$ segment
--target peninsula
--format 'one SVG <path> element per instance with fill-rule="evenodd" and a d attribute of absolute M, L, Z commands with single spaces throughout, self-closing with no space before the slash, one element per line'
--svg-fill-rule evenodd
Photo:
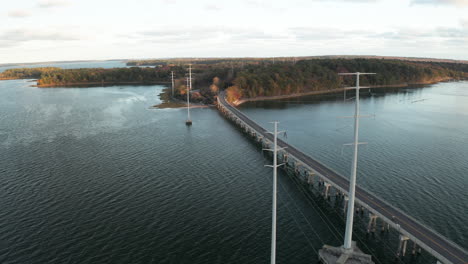
<path fill-rule="evenodd" d="M 172 71 L 174 75 L 174 98 L 184 99 L 186 95 L 186 64 L 192 64 L 194 76 L 193 82 L 192 101 L 202 103 L 213 103 L 215 97 L 220 90 L 225 90 L 228 101 L 237 104 L 251 100 L 257 100 L 294 97 L 303 95 L 324 93 L 338 91 L 343 87 L 353 85 L 352 81 L 341 78 L 335 73 L 344 72 L 377 72 L 377 75 L 365 76 L 361 77 L 361 84 L 365 86 L 381 87 L 396 86 L 402 87 L 414 84 L 426 84 L 450 80 L 468 79 L 468 62 L 432 59 L 376 58 L 358 58 L 350 56 L 344 57 L 268 58 L 234 58 L 180 59 L 129 61 L 127 65 L 137 65 L 141 67 L 115 68 L 107 69 L 99 68 L 65 69 L 52 67 L 8 69 L 0 74 L 0 79 L 37 79 L 37 87 L 110 85 L 115 84 L 141 84 L 170 83 Z"/>

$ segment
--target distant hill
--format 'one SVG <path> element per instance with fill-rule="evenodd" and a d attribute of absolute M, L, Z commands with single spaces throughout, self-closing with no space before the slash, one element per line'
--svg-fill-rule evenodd
<path fill-rule="evenodd" d="M 285 57 L 229 57 L 221 58 L 223 57 L 189 58 L 177 58 L 157 59 L 127 60 L 127 66 L 151 66 L 172 65 L 170 64 L 179 65 L 191 63 L 194 64 L 207 64 L 235 62 L 253 63 L 257 63 L 261 61 L 269 61 L 282 62 L 317 59 L 376 59 L 395 60 L 421 62 L 436 62 L 453 63 L 468 64 L 468 60 L 458 60 L 446 59 L 430 58 L 408 57 L 388 56 L 366 55 L 326 55 L 322 56 L 307 56 Z"/>

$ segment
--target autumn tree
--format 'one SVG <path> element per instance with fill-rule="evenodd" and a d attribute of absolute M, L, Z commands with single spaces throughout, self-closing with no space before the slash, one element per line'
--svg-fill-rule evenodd
<path fill-rule="evenodd" d="M 226 89 L 227 100 L 230 102 L 234 102 L 238 100 L 242 97 L 242 93 L 241 89 L 237 86 L 231 86 Z"/>

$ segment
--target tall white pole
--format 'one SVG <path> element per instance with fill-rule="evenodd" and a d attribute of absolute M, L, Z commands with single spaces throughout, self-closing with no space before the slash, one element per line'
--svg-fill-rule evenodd
<path fill-rule="evenodd" d="M 187 92 L 186 90 L 187 96 L 187 112 L 188 116 L 187 121 L 190 121 L 190 109 L 189 94 L 190 93 L 189 88 L 189 80 L 187 77 Z"/>
<path fill-rule="evenodd" d="M 360 74 L 358 71 L 356 74 L 356 99 L 355 104 L 354 127 L 354 150 L 350 181 L 349 190 L 349 197 L 348 206 L 346 227 L 344 243 L 344 248 L 348 250 L 352 248 L 352 239 L 353 225 L 354 211 L 355 193 L 355 189 L 357 169 L 358 150 L 359 128 L 359 80 Z"/>
<path fill-rule="evenodd" d="M 190 100 L 189 102 L 190 92 L 192 87 L 191 78 L 191 65 L 189 65 L 189 85 L 187 87 L 187 104 L 188 118 L 189 122 L 191 120 L 190 117 Z"/>
<path fill-rule="evenodd" d="M 277 142 L 277 138 L 278 134 L 285 131 L 278 131 L 278 121 L 270 122 L 274 124 L 274 132 L 267 132 L 274 135 L 274 139 L 273 143 L 274 143 L 273 149 L 264 149 L 273 152 L 273 165 L 264 165 L 273 168 L 273 181 L 272 204 L 272 226 L 271 249 L 271 264 L 276 264 L 276 237 L 277 215 L 277 168 L 285 164 L 284 163 L 277 165 L 277 152 L 285 148 L 278 148 Z"/>
<path fill-rule="evenodd" d="M 277 137 L 278 133 L 277 128 L 278 122 L 274 121 L 274 138 L 273 161 L 273 186 L 272 209 L 272 224 L 271 257 L 271 264 L 275 264 L 276 262 L 276 226 L 277 218 L 276 220 L 277 214 L 277 166 L 278 168 L 277 161 Z"/>
<path fill-rule="evenodd" d="M 190 90 L 192 90 L 192 79 L 191 75 L 192 77 L 191 70 L 191 63 L 189 66 L 189 74 L 190 86 Z"/>
<path fill-rule="evenodd" d="M 172 87 L 172 97 L 174 97 L 174 73 L 175 72 L 171 71 L 171 75 Z"/>

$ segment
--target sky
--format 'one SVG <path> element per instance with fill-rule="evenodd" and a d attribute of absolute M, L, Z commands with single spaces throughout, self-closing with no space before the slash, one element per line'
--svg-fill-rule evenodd
<path fill-rule="evenodd" d="M 32 0 L 3 1 L 0 13 L 0 64 L 9 63 L 80 60 L 129 59 L 184 57 L 266 57 L 332 55 L 374 55 L 442 58 L 468 60 L 468 0 L 228 0 Z"/>

